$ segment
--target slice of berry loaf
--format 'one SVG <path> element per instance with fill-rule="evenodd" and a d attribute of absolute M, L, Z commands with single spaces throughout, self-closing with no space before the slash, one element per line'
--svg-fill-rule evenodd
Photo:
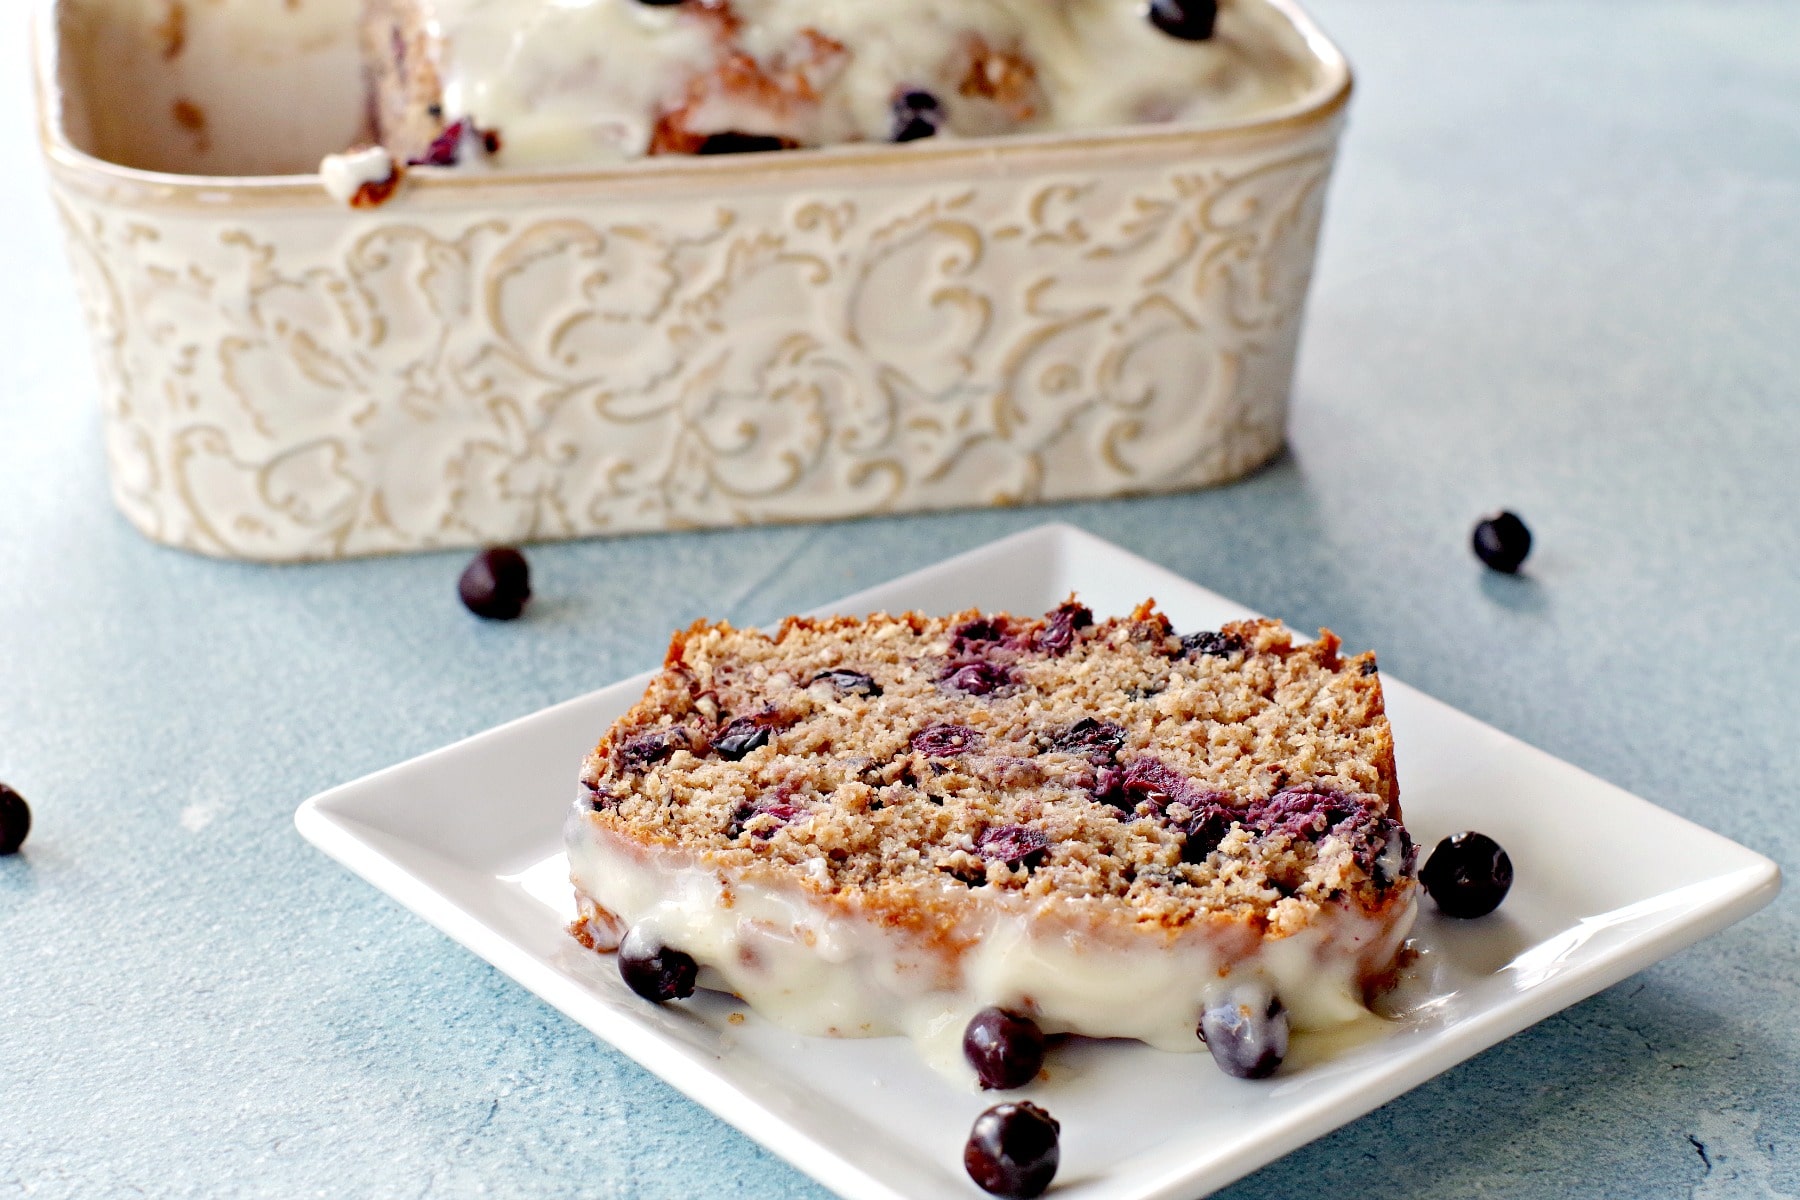
<path fill-rule="evenodd" d="M 701 622 L 674 637 L 662 671 L 589 756 L 566 835 L 580 913 L 571 931 L 593 950 L 618 950 L 628 983 L 653 1000 L 687 994 L 698 984 L 735 993 L 768 1018 L 803 1032 L 848 1036 L 910 1034 L 938 1064 L 952 1063 L 970 1019 L 991 1008 L 1029 1019 L 1043 1032 L 1134 1038 L 1170 1051 L 1202 1049 L 1201 1016 L 1237 1002 L 1306 1029 L 1364 1016 L 1367 994 L 1390 976 L 1416 906 L 1412 843 L 1400 821 L 1392 746 L 1373 656 L 1341 657 L 1333 634 L 1299 646 L 1272 620 L 1181 636 L 1148 601 L 1125 618 L 1099 620 L 1073 599 L 1043 617 L 969 613 L 788 620 L 771 635 Z"/>

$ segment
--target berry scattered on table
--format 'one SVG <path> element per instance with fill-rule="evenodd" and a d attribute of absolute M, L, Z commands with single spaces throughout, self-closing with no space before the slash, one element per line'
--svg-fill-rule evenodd
<path fill-rule="evenodd" d="M 0 783 L 0 855 L 11 855 L 19 850 L 28 836 L 31 826 L 31 814 L 28 804 L 18 792 L 4 783 Z"/>
<path fill-rule="evenodd" d="M 941 103 L 931 92 L 915 89 L 902 92 L 894 100 L 892 110 L 892 141 L 905 142 L 932 137 L 939 131 L 945 116 Z"/>
<path fill-rule="evenodd" d="M 1443 838 L 1419 872 L 1420 882 L 1444 914 L 1453 918 L 1470 919 L 1486 915 L 1496 909 L 1508 893 L 1514 878 L 1513 864 L 1504 849 L 1491 838 L 1478 832 L 1467 831 Z"/>
<path fill-rule="evenodd" d="M 1151 24 L 1160 31 L 1172 37 L 1187 41 L 1202 41 L 1212 38 L 1218 11 L 1217 0 L 1150 0 L 1147 16 Z"/>
<path fill-rule="evenodd" d="M 1028 1102 L 999 1104 L 983 1112 L 975 1121 L 964 1149 L 964 1166 L 971 1178 L 988 1193 L 1009 1198 L 1031 1198 L 1043 1193 L 1053 1179 L 1060 1161 L 1059 1123 L 1043 1109 Z"/>
<path fill-rule="evenodd" d="M 654 1003 L 687 998 L 695 992 L 698 966 L 691 956 L 679 950 L 662 946 L 635 927 L 623 939 L 618 949 L 618 966 L 624 982 L 639 996 Z"/>
<path fill-rule="evenodd" d="M 1045 1049 L 1045 1037 L 1035 1022 L 1028 1017 L 996 1007 L 988 1007 L 977 1013 L 969 1022 L 962 1042 L 965 1058 L 974 1069 L 983 1089 L 1004 1090 L 1021 1087 L 1036 1077 L 1042 1065 Z"/>
<path fill-rule="evenodd" d="M 1517 515 L 1509 511 L 1501 511 L 1483 518 L 1475 527 L 1472 536 L 1472 546 L 1475 553 L 1485 565 L 1496 571 L 1509 574 L 1517 572 L 1530 552 L 1532 541 L 1530 530 Z"/>
<path fill-rule="evenodd" d="M 1258 985 L 1243 985 L 1230 990 L 1204 1010 L 1197 1032 L 1218 1066 L 1228 1074 L 1245 1079 L 1261 1079 L 1272 1075 L 1286 1057 L 1289 1040 L 1289 1020 L 1280 999 Z"/>
<path fill-rule="evenodd" d="M 461 575 L 458 587 L 459 595 L 466 608 L 477 616 L 492 620 L 511 620 L 520 617 L 531 596 L 528 565 L 523 555 L 516 549 L 509 547 L 494 547 L 483 550 L 472 559 Z"/>

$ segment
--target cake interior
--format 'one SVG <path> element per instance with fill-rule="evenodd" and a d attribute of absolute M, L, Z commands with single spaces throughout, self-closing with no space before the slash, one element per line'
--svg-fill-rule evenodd
<path fill-rule="evenodd" d="M 1334 636 L 1297 646 L 1275 622 L 1248 622 L 1184 639 L 1149 605 L 1126 618 L 1099 622 L 1074 600 L 1040 619 L 976 613 L 785 623 L 775 635 L 702 625 L 679 637 L 644 701 L 609 733 L 585 767 L 591 805 L 638 838 L 676 842 L 722 868 L 779 863 L 897 914 L 942 906 L 942 895 L 976 888 L 1084 904 L 1133 921 L 1179 927 L 1202 917 L 1230 917 L 1277 931 L 1300 926 L 1327 903 L 1379 910 L 1402 877 L 1410 848 L 1400 822 L 1390 741 L 1372 656 L 1341 657 Z"/>

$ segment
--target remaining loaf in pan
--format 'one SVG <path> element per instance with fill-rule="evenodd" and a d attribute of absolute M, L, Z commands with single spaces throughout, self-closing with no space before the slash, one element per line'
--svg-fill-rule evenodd
<path fill-rule="evenodd" d="M 445 166 L 495 152 L 515 164 L 571 164 L 667 153 L 709 153 L 1060 129 L 1081 129 L 1181 119 L 1222 119 L 1266 110 L 1296 98 L 1308 84 L 1306 57 L 1290 23 L 1257 0 L 1160 0 L 1146 8 L 1124 0 L 671 0 L 367 0 L 362 40 L 378 133 L 400 159 Z"/>

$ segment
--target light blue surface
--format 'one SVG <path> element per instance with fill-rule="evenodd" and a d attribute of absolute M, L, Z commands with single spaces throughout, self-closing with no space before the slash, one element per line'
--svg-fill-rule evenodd
<path fill-rule="evenodd" d="M 38 822 L 25 854 L 0 863 L 0 1195 L 817 1196 L 820 1190 L 300 842 L 291 812 L 310 793 L 655 664 L 668 630 L 704 613 L 752 623 L 808 607 L 1044 519 L 1067 519 L 1301 628 L 1330 623 L 1353 647 L 1378 647 L 1385 671 L 1776 859 L 1800 862 L 1800 4 L 1321 0 L 1313 7 L 1359 67 L 1359 92 L 1332 199 L 1301 364 L 1289 456 L 1244 485 L 1160 500 L 542 547 L 532 552 L 539 600 L 524 623 L 479 624 L 454 599 L 460 555 L 275 570 L 203 561 L 149 546 L 106 503 L 88 351 L 31 143 L 22 55 L 0 54 L 3 238 L 0 259 L 0 776 L 30 797 Z M 1800 1196 L 1800 897 L 1791 892 L 1753 919 L 1533 1029 L 1229 1189 L 1230 1198 Z M 1487 576 L 1465 550 L 1471 520 L 1501 503 L 1521 511 L 1539 538 L 1527 578 Z"/>

